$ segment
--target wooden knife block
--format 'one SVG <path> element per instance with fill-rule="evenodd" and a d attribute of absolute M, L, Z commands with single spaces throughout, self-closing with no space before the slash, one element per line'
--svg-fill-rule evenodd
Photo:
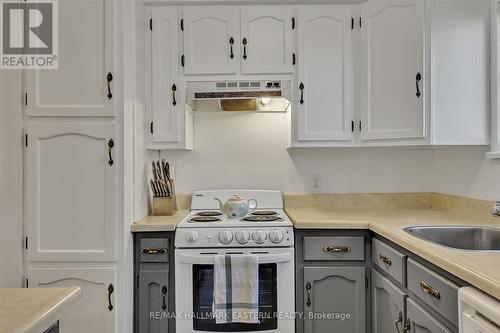
<path fill-rule="evenodd" d="M 154 216 L 171 216 L 175 213 L 176 209 L 176 202 L 175 197 L 153 197 L 152 200 L 152 212 Z"/>

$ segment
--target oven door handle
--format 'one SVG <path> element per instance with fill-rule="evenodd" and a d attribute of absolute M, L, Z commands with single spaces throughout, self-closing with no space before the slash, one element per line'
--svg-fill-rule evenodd
<path fill-rule="evenodd" d="M 200 255 L 178 254 L 177 253 L 176 258 L 177 262 L 187 264 L 214 264 L 215 262 L 214 254 Z M 278 254 L 254 254 L 258 256 L 258 264 L 278 263 L 282 263 L 289 262 L 293 260 L 292 254 L 288 253 L 282 253 Z M 237 254 L 233 256 L 238 256 Z"/>

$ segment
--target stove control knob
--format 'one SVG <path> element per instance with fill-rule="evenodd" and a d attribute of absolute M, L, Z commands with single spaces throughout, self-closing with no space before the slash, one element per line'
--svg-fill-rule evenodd
<path fill-rule="evenodd" d="M 252 236 L 253 240 L 258 244 L 262 244 L 266 240 L 267 236 L 265 231 L 261 230 L 258 230 L 254 232 Z"/>
<path fill-rule="evenodd" d="M 273 243 L 277 244 L 282 242 L 284 237 L 283 233 L 279 230 L 275 229 L 269 233 L 269 238 Z"/>
<path fill-rule="evenodd" d="M 219 234 L 219 240 L 222 244 L 226 244 L 226 245 L 232 242 L 233 238 L 233 235 L 231 231 L 225 230 L 227 231 L 221 231 Z"/>
<path fill-rule="evenodd" d="M 197 232 L 195 231 L 189 231 L 186 235 L 186 240 L 189 242 L 196 242 L 198 240 L 199 236 Z"/>
<path fill-rule="evenodd" d="M 239 244 L 245 244 L 249 241 L 250 237 L 250 234 L 246 231 L 242 230 L 243 231 L 238 231 L 235 236 L 236 240 Z"/>

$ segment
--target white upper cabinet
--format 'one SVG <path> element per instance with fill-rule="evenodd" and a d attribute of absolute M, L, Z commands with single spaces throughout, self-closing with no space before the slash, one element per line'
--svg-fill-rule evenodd
<path fill-rule="evenodd" d="M 362 68 L 363 76 L 362 81 L 361 140 L 424 140 L 426 135 L 425 98 L 426 98 L 424 61 L 425 0 L 371 0 L 362 5 Z"/>
<path fill-rule="evenodd" d="M 238 72 L 238 49 L 239 43 L 238 38 L 239 34 L 238 27 L 239 9 L 234 7 L 215 6 L 209 7 L 197 6 L 195 7 L 184 7 L 183 12 L 184 44 L 185 70 L 185 74 L 230 74 Z"/>
<path fill-rule="evenodd" d="M 298 30 L 298 81 L 296 103 L 297 103 L 296 128 L 296 141 L 352 141 L 353 134 L 351 128 L 353 118 L 352 109 L 352 79 L 351 56 L 351 10 L 346 7 L 322 6 L 318 7 L 313 6 L 299 8 Z"/>
<path fill-rule="evenodd" d="M 242 73 L 246 74 L 256 73 L 291 73 L 293 70 L 293 51 L 292 44 L 293 38 L 294 20 L 291 6 L 257 6 L 255 7 L 242 7 L 241 12 L 241 50 Z"/>
<path fill-rule="evenodd" d="M 58 58 L 59 68 L 55 70 L 26 70 L 26 113 L 30 116 L 113 116 L 117 76 L 114 69 L 114 0 L 65 0 L 58 2 L 59 19 L 58 40 L 59 53 Z"/>
<path fill-rule="evenodd" d="M 116 126 L 111 124 L 81 123 L 45 123 L 41 124 L 29 124 L 27 128 L 27 143 L 25 161 L 25 220 L 28 242 L 27 261 L 102 261 L 115 259 L 116 211 L 117 207 L 116 184 L 116 170 L 120 161 L 117 157 Z"/>
<path fill-rule="evenodd" d="M 116 297 L 115 268 L 30 268 L 28 271 L 29 288 L 58 288 L 78 286 L 82 289 L 81 297 L 75 305 L 59 320 L 60 332 L 83 333 L 115 333 L 116 319 Z"/>
<path fill-rule="evenodd" d="M 182 92 L 179 85 L 179 49 L 178 45 L 179 41 L 179 28 L 178 30 L 179 19 L 177 10 L 169 8 L 156 8 L 152 12 L 152 116 L 151 132 L 153 142 L 179 142 L 180 138 L 180 125 L 179 121 L 180 115 L 180 110 L 184 108 L 184 104 L 179 96 Z"/>
<path fill-rule="evenodd" d="M 490 0 L 431 0 L 430 4 L 431 50 L 431 109 L 432 143 L 440 145 L 484 145 L 490 142 L 490 14 Z"/>

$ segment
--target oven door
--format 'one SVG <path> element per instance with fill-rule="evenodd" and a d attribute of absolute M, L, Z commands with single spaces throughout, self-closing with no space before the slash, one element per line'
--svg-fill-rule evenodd
<path fill-rule="evenodd" d="M 176 310 L 177 317 L 176 322 L 177 333 L 201 332 L 260 332 L 291 333 L 295 332 L 294 323 L 295 304 L 294 259 L 294 248 L 254 249 L 246 248 L 244 249 L 179 249 L 175 250 Z M 225 324 L 216 324 L 212 314 L 213 290 L 213 276 L 215 255 L 251 255 L 258 256 L 259 268 L 259 310 L 260 322 L 256 324 L 233 323 Z"/>

